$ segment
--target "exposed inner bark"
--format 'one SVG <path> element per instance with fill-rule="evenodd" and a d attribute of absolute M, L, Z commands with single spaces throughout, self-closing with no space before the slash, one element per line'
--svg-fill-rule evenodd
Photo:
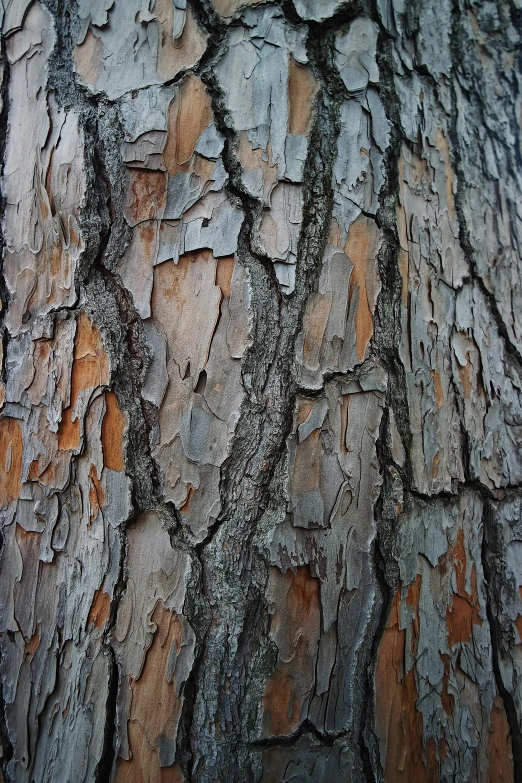
<path fill-rule="evenodd" d="M 106 0 L 16 0 L 3 11 L 1 62 L 2 371 L 0 381 L 0 654 L 0 768 L 5 781 L 367 781 L 522 781 L 522 285 L 521 12 L 515 2 L 344 0 Z"/>

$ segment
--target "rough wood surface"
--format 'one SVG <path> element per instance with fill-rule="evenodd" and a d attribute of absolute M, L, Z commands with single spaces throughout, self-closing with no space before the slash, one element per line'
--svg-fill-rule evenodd
<path fill-rule="evenodd" d="M 519 0 L 146 0 L 1 0 L 1 162 L 0 591 L 0 778 L 9 783 L 223 783 L 245 782 L 522 783 L 522 10 Z"/>

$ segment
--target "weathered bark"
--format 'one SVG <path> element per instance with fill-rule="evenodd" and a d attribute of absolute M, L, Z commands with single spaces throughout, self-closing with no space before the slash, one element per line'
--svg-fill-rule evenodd
<path fill-rule="evenodd" d="M 4 0 L 2 24 L 2 356 L 0 439 L 1 767 L 6 782 L 278 781 L 522 781 L 522 183 L 521 12 L 517 0 L 280 0 Z"/>

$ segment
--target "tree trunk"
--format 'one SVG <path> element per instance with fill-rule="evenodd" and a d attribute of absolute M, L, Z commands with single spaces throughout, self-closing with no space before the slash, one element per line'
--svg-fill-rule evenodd
<path fill-rule="evenodd" d="M 522 782 L 522 95 L 521 0 L 280 0 L 2 0 L 2 415 L 0 420 L 1 766 L 6 783 L 298 782 Z"/>

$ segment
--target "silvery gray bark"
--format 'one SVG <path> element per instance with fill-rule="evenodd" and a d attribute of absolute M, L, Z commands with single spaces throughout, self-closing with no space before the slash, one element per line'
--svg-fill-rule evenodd
<path fill-rule="evenodd" d="M 1 68 L 2 202 L 0 508 L 1 769 L 5 782 L 102 783 L 397 781 L 522 781 L 522 96 L 520 0 L 280 0 L 3 0 Z"/>

